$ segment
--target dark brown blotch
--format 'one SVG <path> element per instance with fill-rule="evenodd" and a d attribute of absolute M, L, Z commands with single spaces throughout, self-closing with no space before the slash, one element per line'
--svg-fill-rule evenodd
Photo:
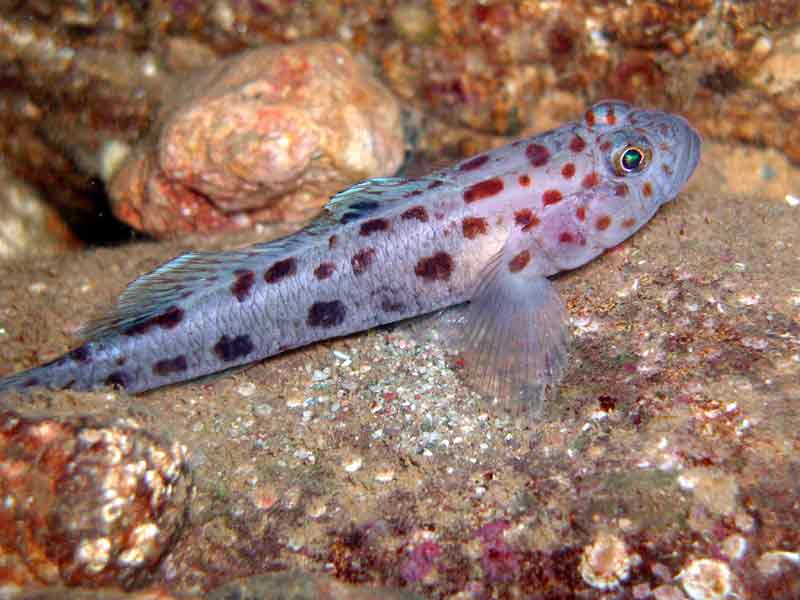
<path fill-rule="evenodd" d="M 267 283 L 274 284 L 286 278 L 294 275 L 297 271 L 297 263 L 295 257 L 291 257 L 275 262 L 265 273 L 264 278 Z"/>
<path fill-rule="evenodd" d="M 68 356 L 73 360 L 78 363 L 87 364 L 91 362 L 92 358 L 90 349 L 87 345 L 83 345 L 71 351 Z"/>
<path fill-rule="evenodd" d="M 159 327 L 163 329 L 173 329 L 181 322 L 184 316 L 184 311 L 180 307 L 173 305 L 168 308 L 162 313 L 150 319 L 143 321 L 132 326 L 123 331 L 123 334 L 127 336 L 133 336 L 145 334 L 153 327 Z"/>
<path fill-rule="evenodd" d="M 459 168 L 460 171 L 469 171 L 477 169 L 484 165 L 489 159 L 489 155 L 480 155 L 469 160 L 462 164 Z"/>
<path fill-rule="evenodd" d="M 377 218 L 366 221 L 361 224 L 359 232 L 361 236 L 368 236 L 374 233 L 386 231 L 389 229 L 389 222 L 385 219 Z"/>
<path fill-rule="evenodd" d="M 563 198 L 563 194 L 558 190 L 554 189 L 550 189 L 543 192 L 542 198 L 544 206 L 553 205 L 559 203 Z"/>
<path fill-rule="evenodd" d="M 309 326 L 314 327 L 331 328 L 339 325 L 344 322 L 346 315 L 346 308 L 342 302 L 338 300 L 327 302 L 317 302 L 311 305 L 308 312 L 307 322 Z"/>
<path fill-rule="evenodd" d="M 527 250 L 523 250 L 513 257 L 509 263 L 508 266 L 510 272 L 515 273 L 520 271 L 526 267 L 530 263 L 531 257 L 531 253 Z"/>
<path fill-rule="evenodd" d="M 514 213 L 515 223 L 521 227 L 522 231 L 526 232 L 537 226 L 540 222 L 540 220 L 531 209 L 520 209 Z"/>
<path fill-rule="evenodd" d="M 152 370 L 155 375 L 164 376 L 183 372 L 188 369 L 187 359 L 184 355 L 180 355 L 173 358 L 160 360 L 153 364 Z"/>
<path fill-rule="evenodd" d="M 255 272 L 248 270 L 240 269 L 233 272 L 236 278 L 231 287 L 231 292 L 239 302 L 244 302 L 249 295 L 253 286 L 255 279 Z"/>
<path fill-rule="evenodd" d="M 576 135 L 571 139 L 569 147 L 571 151 L 575 153 L 579 153 L 583 151 L 586 147 L 586 143 L 584 139 L 577 135 Z"/>
<path fill-rule="evenodd" d="M 335 270 L 335 265 L 330 262 L 322 262 L 314 271 L 315 277 L 319 280 L 323 280 L 328 279 L 332 275 Z"/>
<path fill-rule="evenodd" d="M 477 236 L 486 234 L 488 230 L 488 223 L 486 219 L 481 217 L 465 217 L 462 222 L 462 231 L 465 238 L 470 239 L 475 239 Z"/>
<path fill-rule="evenodd" d="M 350 205 L 350 209 L 359 211 L 368 212 L 374 210 L 379 207 L 379 202 L 370 200 L 363 200 Z"/>
<path fill-rule="evenodd" d="M 239 335 L 235 337 L 230 337 L 224 334 L 213 347 L 213 352 L 221 361 L 230 362 L 243 358 L 250 354 L 254 349 L 253 343 L 249 335 Z"/>
<path fill-rule="evenodd" d="M 401 219 L 406 220 L 415 219 L 421 222 L 427 222 L 429 218 L 427 210 L 422 206 L 415 206 L 408 209 L 401 214 Z"/>
<path fill-rule="evenodd" d="M 642 192 L 645 197 L 651 197 L 653 192 L 651 183 L 649 182 L 644 182 L 644 183 L 642 187 Z"/>
<path fill-rule="evenodd" d="M 494 196 L 504 189 L 502 178 L 496 177 L 491 179 L 485 180 L 474 184 L 465 190 L 463 195 L 465 203 L 470 203 L 482 200 Z"/>
<path fill-rule="evenodd" d="M 588 189 L 596 186 L 599 182 L 599 177 L 597 173 L 593 171 L 593 172 L 589 173 L 583 178 L 582 183 L 583 187 Z"/>
<path fill-rule="evenodd" d="M 527 146 L 526 151 L 526 155 L 530 163 L 535 167 L 540 167 L 545 165 L 550 160 L 550 152 L 546 147 L 540 144 L 534 143 Z"/>
<path fill-rule="evenodd" d="M 106 378 L 104 382 L 106 386 L 124 389 L 130 385 L 131 379 L 128 373 L 122 370 L 118 370 L 110 373 Z"/>
<path fill-rule="evenodd" d="M 441 251 L 431 256 L 420 259 L 415 267 L 415 274 L 424 279 L 430 281 L 444 281 L 448 280 L 453 270 L 453 259 L 448 253 Z"/>
<path fill-rule="evenodd" d="M 365 248 L 356 253 L 351 259 L 351 264 L 354 275 L 361 275 L 372 265 L 376 252 L 374 248 Z"/>

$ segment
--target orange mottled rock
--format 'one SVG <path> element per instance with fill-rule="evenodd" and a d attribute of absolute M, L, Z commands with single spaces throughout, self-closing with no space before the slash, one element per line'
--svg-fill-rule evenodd
<path fill-rule="evenodd" d="M 113 585 L 131 587 L 144 582 L 172 545 L 183 522 L 192 487 L 185 449 L 177 444 L 165 444 L 129 420 L 106 423 L 86 417 L 29 417 L 7 410 L 0 414 L 0 492 L 4 501 L 0 505 L 0 586 L 8 589 L 44 585 L 64 585 L 90 587 Z"/>
<path fill-rule="evenodd" d="M 159 236 L 194 231 L 243 228 L 259 221 L 303 221 L 316 213 L 330 195 L 356 181 L 373 175 L 392 174 L 401 164 L 404 148 L 399 108 L 394 98 L 344 46 L 326 41 L 284 46 L 272 46 L 245 52 L 218 63 L 176 87 L 181 91 L 163 108 L 150 135 L 130 156 L 110 182 L 115 214 L 135 228 Z"/>

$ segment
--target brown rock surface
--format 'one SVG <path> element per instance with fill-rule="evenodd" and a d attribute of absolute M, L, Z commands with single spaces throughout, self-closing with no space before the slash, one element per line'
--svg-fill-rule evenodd
<path fill-rule="evenodd" d="M 115 213 L 134 228 L 159 236 L 196 231 L 245 228 L 259 221 L 303 222 L 318 212 L 329 196 L 349 184 L 376 174 L 395 172 L 405 151 L 397 102 L 342 45 L 320 42 L 257 49 L 224 60 L 182 83 L 176 96 L 165 106 L 147 141 L 137 148 L 113 179 L 110 187 Z"/>

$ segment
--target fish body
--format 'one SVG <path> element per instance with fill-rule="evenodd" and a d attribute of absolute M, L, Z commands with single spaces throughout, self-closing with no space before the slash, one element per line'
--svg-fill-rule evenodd
<path fill-rule="evenodd" d="M 236 251 L 183 254 L 136 280 L 125 290 L 108 316 L 88 327 L 84 343 L 59 359 L 0 381 L 0 390 L 36 386 L 82 389 L 111 384 L 135 393 L 257 361 L 307 344 L 459 305 L 441 324 L 445 339 L 463 354 L 468 381 L 485 394 L 525 405 L 540 403 L 543 389 L 558 382 L 567 362 L 566 320 L 563 307 L 547 276 L 582 265 L 626 239 L 647 222 L 664 203 L 674 198 L 697 166 L 701 139 L 680 116 L 635 108 L 614 100 L 593 105 L 579 121 L 481 154 L 421 178 L 378 178 L 364 181 L 334 196 L 319 219 L 294 236 Z"/>

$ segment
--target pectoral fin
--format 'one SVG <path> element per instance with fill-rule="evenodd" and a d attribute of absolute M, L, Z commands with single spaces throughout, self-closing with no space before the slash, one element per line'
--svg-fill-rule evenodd
<path fill-rule="evenodd" d="M 436 328 L 449 346 L 459 354 L 463 362 L 463 373 L 467 383 L 490 399 L 505 405 L 514 412 L 528 413 L 534 416 L 540 413 L 544 402 L 563 377 L 568 360 L 568 339 L 567 316 L 559 295 L 547 278 L 522 271 L 512 273 L 501 259 L 487 269 L 486 277 L 470 302 L 446 311 L 439 320 Z"/>

